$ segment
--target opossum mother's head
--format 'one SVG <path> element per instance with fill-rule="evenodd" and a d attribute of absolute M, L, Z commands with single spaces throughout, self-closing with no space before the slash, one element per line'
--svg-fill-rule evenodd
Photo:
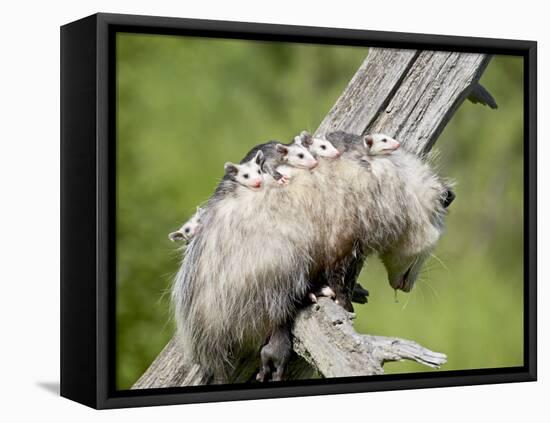
<path fill-rule="evenodd" d="M 444 219 L 447 209 L 455 198 L 454 192 L 447 187 L 440 196 L 433 212 L 433 216 L 425 224 L 423 228 L 418 228 L 408 231 L 403 238 L 392 247 L 380 254 L 380 257 L 387 271 L 389 282 L 392 288 L 401 290 L 407 293 L 411 291 L 419 275 L 423 265 L 430 256 L 436 245 L 444 229 Z"/>

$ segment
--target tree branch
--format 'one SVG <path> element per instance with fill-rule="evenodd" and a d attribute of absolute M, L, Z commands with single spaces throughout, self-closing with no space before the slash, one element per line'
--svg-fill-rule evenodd
<path fill-rule="evenodd" d="M 433 352 L 412 341 L 390 337 L 357 334 L 353 328 L 352 321 L 355 317 L 354 313 L 348 312 L 331 300 L 326 298 L 320 298 L 317 304 L 309 307 L 300 313 L 293 328 L 294 344 L 294 350 L 316 369 L 321 374 L 326 377 L 338 377 L 383 374 L 383 364 L 388 361 L 413 360 L 431 367 L 438 367 L 446 362 L 446 355 L 439 353 Z"/>

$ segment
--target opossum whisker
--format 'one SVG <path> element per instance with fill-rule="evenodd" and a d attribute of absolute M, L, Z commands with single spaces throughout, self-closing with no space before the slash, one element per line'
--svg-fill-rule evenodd
<path fill-rule="evenodd" d="M 439 257 L 434 253 L 430 253 L 431 257 L 432 257 L 437 260 L 446 271 L 449 271 L 449 269 Z"/>
<path fill-rule="evenodd" d="M 424 283 L 427 286 L 431 289 L 433 293 L 435 298 L 438 300 L 440 300 L 439 293 L 438 295 L 437 291 L 432 285 L 429 281 L 425 280 Z"/>
<path fill-rule="evenodd" d="M 406 310 L 405 309 L 408 305 L 410 301 L 411 300 L 413 295 L 417 295 L 416 294 L 415 292 L 410 292 L 404 305 L 403 304 L 402 310 Z"/>

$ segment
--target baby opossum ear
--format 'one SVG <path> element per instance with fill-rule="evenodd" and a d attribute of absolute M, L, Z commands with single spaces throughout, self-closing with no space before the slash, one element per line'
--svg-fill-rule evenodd
<path fill-rule="evenodd" d="M 235 175 L 238 173 L 238 169 L 236 165 L 230 162 L 226 162 L 224 165 L 224 170 L 226 174 L 231 175 Z"/>
<path fill-rule="evenodd" d="M 365 135 L 363 142 L 365 147 L 368 148 L 372 147 L 374 140 L 372 135 L 367 135 L 366 137 Z"/>
<path fill-rule="evenodd" d="M 256 154 L 255 158 L 254 159 L 255 163 L 261 167 L 265 161 L 265 157 L 263 152 L 260 149 Z"/>
<path fill-rule="evenodd" d="M 284 156 L 285 155 L 287 155 L 289 150 L 287 149 L 289 148 L 281 144 L 276 144 L 275 148 L 277 152 Z"/>
<path fill-rule="evenodd" d="M 306 132 L 305 130 L 300 133 L 300 137 L 301 143 L 303 146 L 308 147 L 312 145 L 313 143 L 313 138 L 311 134 L 307 131 Z"/>
<path fill-rule="evenodd" d="M 452 190 L 448 189 L 443 193 L 443 196 L 441 202 L 441 203 L 444 208 L 448 208 L 452 202 L 453 202 L 456 197 L 456 196 Z"/>

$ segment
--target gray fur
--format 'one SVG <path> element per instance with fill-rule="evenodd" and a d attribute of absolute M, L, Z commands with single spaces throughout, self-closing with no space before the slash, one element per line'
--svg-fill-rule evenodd
<path fill-rule="evenodd" d="M 264 161 L 262 168 L 264 172 L 268 174 L 276 181 L 280 183 L 284 183 L 288 182 L 285 177 L 289 170 L 293 168 L 306 168 L 310 169 L 316 166 L 318 162 L 308 150 L 306 147 L 296 142 L 292 142 L 288 144 L 283 144 L 276 141 L 270 141 L 266 143 L 258 145 L 248 152 L 243 161 L 247 161 L 252 157 L 259 152 L 263 153 Z M 287 171 L 284 174 L 283 169 Z"/>
<path fill-rule="evenodd" d="M 276 145 L 281 143 L 277 141 L 272 140 L 254 147 L 247 153 L 241 162 L 242 163 L 251 159 L 259 151 L 263 152 L 264 158 L 264 162 L 262 168 L 263 172 L 270 174 L 274 179 L 278 180 L 283 176 L 275 170 L 278 166 L 284 163 L 282 154 L 276 150 Z"/>
<path fill-rule="evenodd" d="M 172 297 L 180 341 L 185 359 L 199 364 L 218 381 L 226 381 L 236 357 L 244 349 L 259 349 L 265 339 L 294 317 L 298 305 L 310 288 L 310 281 L 329 279 L 334 268 L 345 277 L 351 257 L 364 257 L 374 252 L 382 254 L 392 286 L 397 284 L 411 267 L 420 266 L 434 246 L 443 230 L 443 222 L 446 212 L 442 204 L 448 188 L 426 163 L 411 154 L 399 151 L 373 161 L 370 173 L 358 162 L 351 148 L 337 149 L 347 152 L 338 160 L 323 160 L 314 172 L 301 171 L 294 176 L 292 184 L 284 188 L 268 185 L 256 192 L 223 179 L 201 218 L 202 229 L 190 243 L 174 283 Z M 418 272 L 409 272 L 410 278 L 400 289 L 410 290 Z"/>

